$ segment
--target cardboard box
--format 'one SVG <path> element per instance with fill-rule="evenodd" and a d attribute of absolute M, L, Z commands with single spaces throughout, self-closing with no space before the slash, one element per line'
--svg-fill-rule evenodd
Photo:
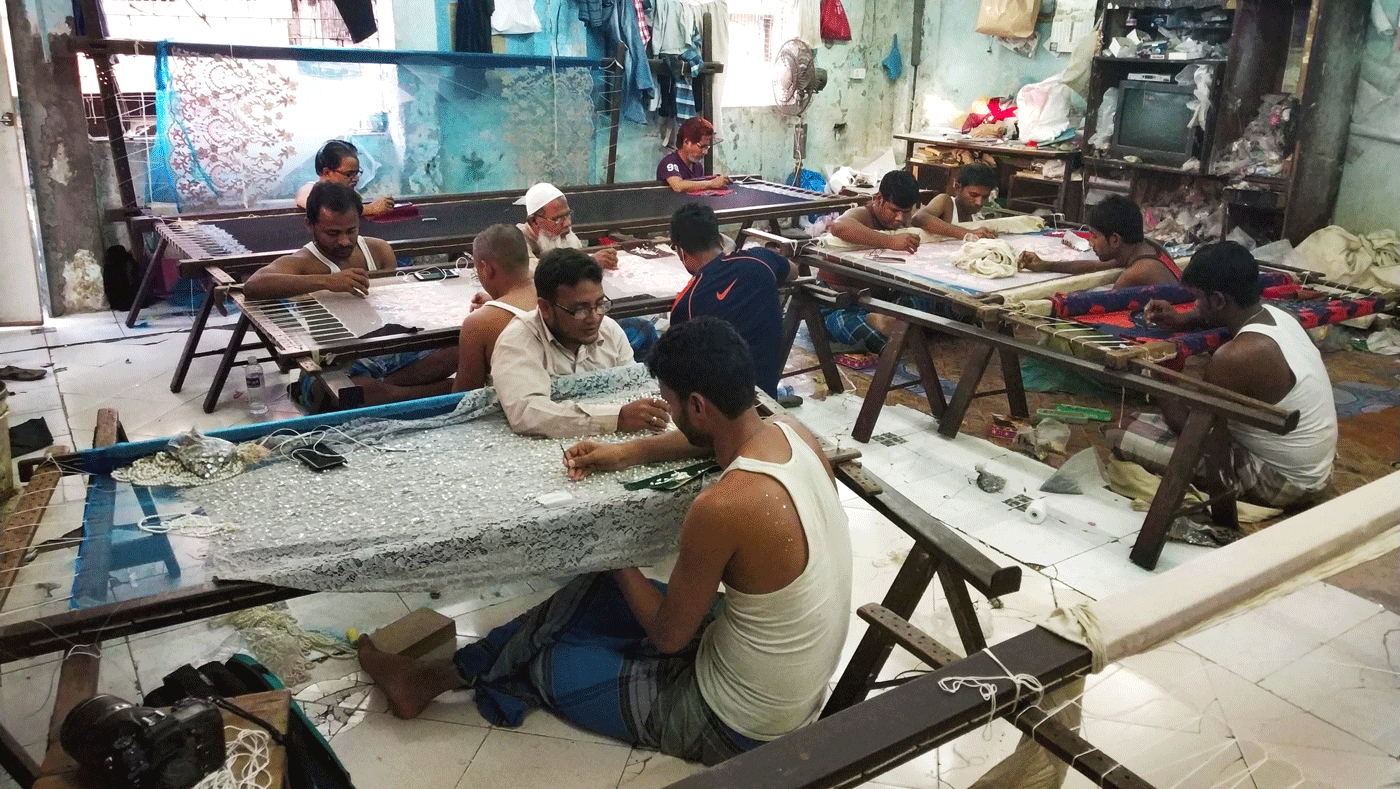
<path fill-rule="evenodd" d="M 450 657 L 456 648 L 456 628 L 454 620 L 442 614 L 427 608 L 420 608 L 370 634 L 371 643 L 380 650 L 412 658 L 431 658 Z"/>

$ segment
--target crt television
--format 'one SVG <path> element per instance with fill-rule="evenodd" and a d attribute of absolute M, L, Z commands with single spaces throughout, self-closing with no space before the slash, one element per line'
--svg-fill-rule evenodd
<path fill-rule="evenodd" d="M 1187 104 L 1194 99 L 1195 86 L 1138 80 L 1123 80 L 1121 84 L 1117 122 L 1110 149 L 1111 155 L 1119 159 L 1132 155 L 1150 164 L 1178 167 L 1198 155 L 1197 130 L 1187 125 L 1194 112 Z"/>

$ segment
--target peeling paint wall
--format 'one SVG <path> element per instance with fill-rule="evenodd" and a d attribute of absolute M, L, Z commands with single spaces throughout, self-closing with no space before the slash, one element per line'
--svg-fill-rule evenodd
<path fill-rule="evenodd" d="M 1362 54 L 1361 77 L 1352 117 L 1352 132 L 1349 138 L 1339 194 L 1332 222 L 1356 233 L 1363 233 L 1385 229 L 1400 230 L 1400 202 L 1395 199 L 1395 173 L 1400 170 L 1400 56 L 1394 36 L 1382 36 L 1369 23 L 1366 44 Z M 1393 23 L 1400 9 L 1400 0 L 1379 0 Z"/>
<path fill-rule="evenodd" d="M 24 120 L 25 141 L 38 213 L 40 237 L 50 300 L 48 310 L 53 315 L 101 309 L 106 304 L 101 287 L 100 264 L 102 245 L 95 173 L 74 57 L 56 56 L 51 36 L 69 33 L 72 5 L 66 0 L 7 0 L 19 112 Z"/>
<path fill-rule="evenodd" d="M 988 36 L 975 33 L 979 4 L 978 0 L 929 0 L 924 15 L 924 60 L 914 87 L 913 117 L 909 127 L 915 130 L 948 125 L 953 117 L 967 112 L 973 102 L 982 98 L 1012 95 L 1024 85 L 1045 79 L 1061 71 L 1068 61 L 1067 56 L 1056 56 L 1045 51 L 1043 43 L 1049 34 L 1049 23 L 1036 27 L 1042 42 L 1032 59 L 1010 51 Z M 1053 0 L 1046 0 L 1044 11 L 1053 10 Z"/>

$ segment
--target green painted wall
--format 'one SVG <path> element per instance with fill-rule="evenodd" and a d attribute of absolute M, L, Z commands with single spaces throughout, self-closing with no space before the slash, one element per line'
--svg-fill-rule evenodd
<path fill-rule="evenodd" d="M 1400 202 L 1395 199 L 1396 173 L 1400 171 L 1400 58 L 1394 37 L 1379 35 L 1370 25 L 1363 55 L 1361 79 L 1353 112 L 1352 126 L 1333 223 L 1357 233 L 1386 229 L 1400 229 Z M 1379 0 L 1393 23 L 1396 18 L 1400 0 Z"/>

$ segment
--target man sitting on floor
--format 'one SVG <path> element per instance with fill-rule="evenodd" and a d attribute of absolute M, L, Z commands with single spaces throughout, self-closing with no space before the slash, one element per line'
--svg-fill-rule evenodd
<path fill-rule="evenodd" d="M 567 451 L 571 477 L 602 469 L 595 456 L 606 455 L 610 466 L 712 453 L 726 473 L 696 497 L 681 528 L 679 556 L 667 584 L 647 580 L 636 567 L 579 577 L 537 607 L 458 652 L 451 661 L 418 661 L 378 651 L 365 637 L 359 643 L 361 663 L 402 718 L 418 715 L 437 694 L 474 686 L 478 708 L 493 725 L 520 725 L 527 709 L 543 705 L 578 726 L 680 758 L 714 764 L 813 722 L 820 712 L 828 682 L 839 661 L 850 618 L 852 556 L 847 521 L 830 471 L 813 436 L 800 426 L 764 422 L 754 409 L 753 366 L 742 339 L 721 319 L 700 318 L 670 329 L 658 343 L 649 365 L 680 430 L 620 445 L 580 444 Z"/>
<path fill-rule="evenodd" d="M 453 388 L 456 392 L 472 391 L 486 385 L 491 373 L 490 361 L 498 338 L 513 318 L 524 316 L 536 307 L 537 302 L 525 237 L 516 226 L 496 223 L 475 237 L 473 244 L 474 269 L 484 290 L 474 302 L 461 327 L 458 345 L 458 366 Z"/>
<path fill-rule="evenodd" d="M 908 252 L 917 252 L 921 237 L 915 232 L 899 233 L 880 232 L 909 228 L 909 219 L 918 199 L 918 186 L 913 176 L 904 170 L 894 170 L 885 174 L 880 182 L 877 194 L 865 205 L 849 209 L 830 226 L 832 235 L 851 244 Z M 832 342 L 868 353 L 880 354 L 896 324 L 894 318 L 857 308 L 847 309 L 826 307 L 821 310 L 828 335 Z M 853 292 L 865 288 L 859 282 L 832 272 L 818 270 L 818 278 L 836 290 Z M 933 306 L 929 300 L 905 294 L 880 292 L 876 295 L 900 305 L 925 310 Z"/>
<path fill-rule="evenodd" d="M 987 228 L 972 229 L 961 227 L 960 223 L 972 220 L 981 210 L 992 191 L 998 187 L 997 172 L 985 163 L 975 162 L 964 166 L 960 169 L 952 193 L 937 195 L 911 218 L 910 224 L 931 234 L 945 236 L 961 240 L 970 235 L 982 238 L 995 238 L 997 233 Z"/>
<path fill-rule="evenodd" d="M 566 196 L 553 184 L 542 182 L 531 187 L 522 199 L 526 212 L 526 222 L 517 225 L 525 237 L 528 244 L 530 257 L 537 259 L 553 249 L 562 248 L 582 249 L 585 243 L 572 231 L 572 212 Z M 616 269 L 618 264 L 617 252 L 609 247 L 593 252 L 592 257 L 604 269 Z"/>
<path fill-rule="evenodd" d="M 278 259 L 255 272 L 244 285 L 243 292 L 248 299 L 261 300 L 293 297 L 321 291 L 348 293 L 364 299 L 369 289 L 368 271 L 396 269 L 392 248 L 383 240 L 359 236 L 362 204 L 359 194 L 346 184 L 320 180 L 311 189 L 307 199 L 306 218 L 312 241 L 296 252 Z M 349 378 L 360 390 L 363 405 L 376 405 L 450 393 L 451 378 L 457 367 L 457 349 L 444 349 L 359 359 L 350 367 Z M 297 401 L 315 413 L 330 407 L 331 394 L 322 382 L 305 376 L 288 390 Z"/>
<path fill-rule="evenodd" d="M 676 210 L 671 220 L 670 237 L 672 246 L 692 278 L 676 299 L 669 319 L 673 326 L 703 315 L 720 317 L 735 328 L 749 346 L 754 363 L 757 386 L 771 396 L 777 397 L 777 387 L 784 363 L 783 320 L 779 286 L 795 276 L 796 267 L 785 258 L 767 248 L 755 247 L 724 254 L 724 246 L 715 212 L 708 206 L 691 203 Z"/>
<path fill-rule="evenodd" d="M 579 249 L 557 249 L 546 254 L 535 271 L 536 309 L 512 320 L 499 335 L 490 362 L 493 384 L 511 427 L 516 433 L 554 438 L 642 430 L 664 431 L 669 420 L 663 403 L 648 397 L 622 406 L 551 400 L 551 377 L 626 365 L 633 362 L 633 352 L 618 322 L 605 316 L 612 304 L 602 290 L 602 268 Z"/>
<path fill-rule="evenodd" d="M 1296 319 L 1285 311 L 1261 303 L 1258 265 L 1249 250 L 1229 240 L 1200 248 L 1183 273 L 1183 283 L 1197 296 L 1193 310 L 1180 314 L 1170 303 L 1154 299 L 1145 309 L 1146 319 L 1173 332 L 1226 326 L 1233 338 L 1214 351 L 1204 371 L 1204 381 L 1301 415 L 1296 429 L 1281 436 L 1255 427 L 1230 423 L 1227 431 L 1214 430 L 1208 439 L 1199 475 L 1201 489 L 1212 495 L 1234 489 L 1245 502 L 1284 508 L 1316 498 L 1329 482 L 1338 436 L 1337 417 L 1330 380 L 1320 354 Z M 1122 430 L 1107 431 L 1117 454 L 1162 473 L 1189 412 L 1184 403 L 1162 402 L 1162 417 L 1142 416 Z"/>
<path fill-rule="evenodd" d="M 1090 244 L 1098 260 L 1045 261 L 1033 252 L 1025 251 L 1020 256 L 1020 267 L 1028 271 L 1070 274 L 1086 274 L 1118 268 L 1124 269 L 1114 283 L 1113 288 L 1150 285 L 1179 284 L 1182 273 L 1164 248 L 1144 236 L 1142 210 L 1134 201 L 1118 195 L 1111 195 L 1091 208 L 1086 223 L 1090 231 Z"/>

